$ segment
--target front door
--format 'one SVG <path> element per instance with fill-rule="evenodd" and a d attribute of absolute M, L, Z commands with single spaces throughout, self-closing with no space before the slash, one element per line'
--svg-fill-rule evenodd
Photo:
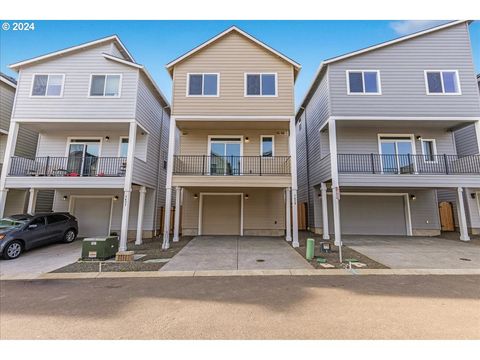
<path fill-rule="evenodd" d="M 210 141 L 210 175 L 241 175 L 241 138 L 212 138 Z"/>
<path fill-rule="evenodd" d="M 74 173 L 80 176 L 95 176 L 97 171 L 98 160 L 100 149 L 100 140 L 80 139 L 72 139 L 69 145 L 68 160 L 67 172 Z"/>
<path fill-rule="evenodd" d="M 413 146 L 411 138 L 407 137 L 403 138 L 381 138 L 381 155 L 382 169 L 384 173 L 393 173 L 397 174 L 412 173 L 415 171 L 414 167 Z"/>

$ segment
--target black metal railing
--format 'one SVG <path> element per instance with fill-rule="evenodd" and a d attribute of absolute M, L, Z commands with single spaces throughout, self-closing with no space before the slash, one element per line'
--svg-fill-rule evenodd
<path fill-rule="evenodd" d="M 15 156 L 11 158 L 11 164 L 9 174 L 11 176 L 65 176 L 74 177 L 78 176 L 97 177 L 121 177 L 125 176 L 126 168 L 126 158 L 122 157 L 100 157 L 90 156 L 80 157 L 76 156 L 68 157 L 37 157 L 33 159 Z"/>
<path fill-rule="evenodd" d="M 338 154 L 338 172 L 348 174 L 426 174 L 430 175 L 461 174 L 480 174 L 480 155 L 459 156 L 457 155 L 415 155 L 409 154 L 401 155 L 379 154 Z"/>
<path fill-rule="evenodd" d="M 271 157 L 253 156 L 219 156 L 197 155 L 175 155 L 174 160 L 173 173 L 176 175 L 210 175 L 223 176 L 246 175 L 266 176 L 283 175 L 287 175 L 291 174 L 290 169 L 290 156 L 275 156 Z"/>

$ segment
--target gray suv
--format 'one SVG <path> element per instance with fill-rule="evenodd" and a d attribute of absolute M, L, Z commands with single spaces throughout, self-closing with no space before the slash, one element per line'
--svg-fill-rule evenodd
<path fill-rule="evenodd" d="M 30 215 L 27 214 L 15 215 L 0 219 L 0 253 L 4 259 L 8 260 L 17 258 L 24 251 L 40 246 L 60 241 L 69 243 L 75 240 L 78 233 L 78 224 L 76 218 L 68 213 L 63 213 L 58 212 L 54 213 L 49 213 Z"/>

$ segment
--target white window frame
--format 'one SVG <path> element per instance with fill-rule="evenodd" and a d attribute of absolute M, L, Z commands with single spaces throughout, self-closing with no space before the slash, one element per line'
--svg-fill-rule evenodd
<path fill-rule="evenodd" d="M 244 97 L 274 97 L 278 97 L 278 76 L 277 72 L 245 72 L 244 75 Z M 273 95 L 262 95 L 262 75 L 274 75 L 275 79 L 275 94 Z M 249 75 L 259 75 L 260 77 L 260 94 L 258 95 L 248 95 L 247 92 L 247 76 Z"/>
<path fill-rule="evenodd" d="M 118 157 L 121 157 L 121 152 L 122 140 L 125 139 L 129 140 L 129 136 L 120 136 L 119 138 L 118 153 Z"/>
<path fill-rule="evenodd" d="M 380 160 L 381 174 L 384 174 L 383 165 L 382 148 L 382 144 L 383 140 L 393 139 L 397 139 L 401 142 L 410 142 L 412 147 L 412 152 L 414 169 L 414 173 L 417 174 L 416 151 L 416 145 L 414 137 L 414 134 L 377 134 L 378 140 L 378 149 L 380 156 Z M 407 136 L 410 140 L 402 140 L 404 139 L 399 140 L 398 138 L 406 138 Z M 397 175 L 399 174 L 394 174 Z"/>
<path fill-rule="evenodd" d="M 88 91 L 87 97 L 90 98 L 98 98 L 102 99 L 109 98 L 119 98 L 121 97 L 123 78 L 123 74 L 117 73 L 91 73 L 90 76 Z M 107 76 L 120 76 L 119 84 L 118 95 L 114 96 L 107 96 L 105 95 L 105 91 L 107 83 Z M 105 82 L 104 86 L 103 95 L 91 95 L 91 89 L 93 76 L 105 76 Z"/>
<path fill-rule="evenodd" d="M 189 97 L 219 97 L 220 95 L 220 73 L 217 73 L 207 72 L 205 73 L 187 73 L 187 77 L 186 96 Z M 217 77 L 217 94 L 215 95 L 204 95 L 204 76 L 207 75 L 216 75 Z M 202 94 L 200 95 L 191 95 L 189 94 L 190 84 L 190 76 L 193 75 L 201 75 L 202 77 Z"/>
<path fill-rule="evenodd" d="M 275 136 L 273 135 L 261 135 L 260 140 L 260 156 L 263 158 L 271 158 L 267 156 L 263 156 L 263 139 L 266 138 L 271 138 L 272 140 L 272 156 L 270 157 L 274 157 L 275 155 Z"/>
<path fill-rule="evenodd" d="M 34 73 L 32 77 L 30 92 L 30 98 L 61 98 L 63 97 L 65 81 L 65 74 L 59 73 Z M 50 80 L 50 76 L 62 76 L 62 82 L 61 91 L 60 95 L 47 95 L 48 89 L 48 85 Z M 33 90 L 35 78 L 37 76 L 47 76 L 47 82 L 45 95 L 33 95 Z"/>
<path fill-rule="evenodd" d="M 208 142 L 207 153 L 208 165 L 207 163 L 208 169 L 208 175 L 212 175 L 210 173 L 211 166 L 210 162 L 211 154 L 211 150 L 212 138 L 220 138 L 218 139 L 227 138 L 237 138 L 240 140 L 236 141 L 229 141 L 232 143 L 240 143 L 240 163 L 241 171 L 243 168 L 243 164 L 244 136 L 242 135 L 236 135 L 232 134 L 234 135 L 208 135 Z"/>
<path fill-rule="evenodd" d="M 436 140 L 434 139 L 423 139 L 422 137 L 421 142 L 421 148 L 423 157 L 423 161 L 427 163 L 438 163 L 437 152 Z M 427 154 L 425 152 L 424 143 L 427 142 L 432 142 L 432 146 L 434 161 L 426 160 L 425 156 L 427 156 Z"/>
<path fill-rule="evenodd" d="M 347 94 L 350 95 L 358 95 L 363 96 L 368 95 L 366 96 L 373 95 L 382 95 L 381 79 L 380 70 L 370 69 L 365 69 L 361 70 L 346 70 L 346 76 Z M 375 72 L 377 75 L 377 92 L 366 92 L 365 89 L 365 84 L 364 73 L 366 72 Z M 362 75 L 362 82 L 363 92 L 351 92 L 350 89 L 350 79 L 349 77 L 350 73 L 361 73 Z"/>
<path fill-rule="evenodd" d="M 424 76 L 426 95 L 439 96 L 445 96 L 443 95 L 451 96 L 455 96 L 462 95 L 461 87 L 460 82 L 458 70 L 435 70 L 432 69 L 428 70 L 424 70 Z M 443 76 L 443 72 L 451 72 L 455 73 L 457 83 L 458 91 L 459 92 L 453 93 L 446 93 L 444 87 Z M 436 72 L 440 73 L 442 92 L 440 93 L 431 93 L 429 90 L 427 74 L 427 73 Z"/>
<path fill-rule="evenodd" d="M 84 140 L 82 139 L 89 140 L 99 140 L 99 153 L 98 158 L 102 157 L 103 137 L 99 137 L 81 136 L 76 136 L 72 137 L 67 137 L 67 143 L 65 153 L 65 157 L 69 158 L 69 151 L 70 145 L 72 142 L 72 140 Z"/>

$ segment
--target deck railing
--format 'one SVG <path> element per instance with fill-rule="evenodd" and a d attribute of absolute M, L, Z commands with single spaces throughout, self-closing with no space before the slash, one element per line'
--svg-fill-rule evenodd
<path fill-rule="evenodd" d="M 455 155 L 414 155 L 410 154 L 400 155 L 378 154 L 338 154 L 338 172 L 346 174 L 414 174 L 441 175 L 476 174 L 480 174 L 480 155 L 459 156 Z"/>
<path fill-rule="evenodd" d="M 99 157 L 91 156 L 79 157 L 75 156 L 69 157 L 37 157 L 33 159 L 15 156 L 11 158 L 11 163 L 9 176 L 64 176 L 75 177 L 79 176 L 88 177 L 121 177 L 125 176 L 126 168 L 126 158 L 122 157 Z"/>
<path fill-rule="evenodd" d="M 197 155 L 175 155 L 174 160 L 173 173 L 176 175 L 198 175 L 227 176 L 244 175 L 267 176 L 290 175 L 290 156 L 275 156 L 271 157 L 253 156 L 219 156 Z"/>

